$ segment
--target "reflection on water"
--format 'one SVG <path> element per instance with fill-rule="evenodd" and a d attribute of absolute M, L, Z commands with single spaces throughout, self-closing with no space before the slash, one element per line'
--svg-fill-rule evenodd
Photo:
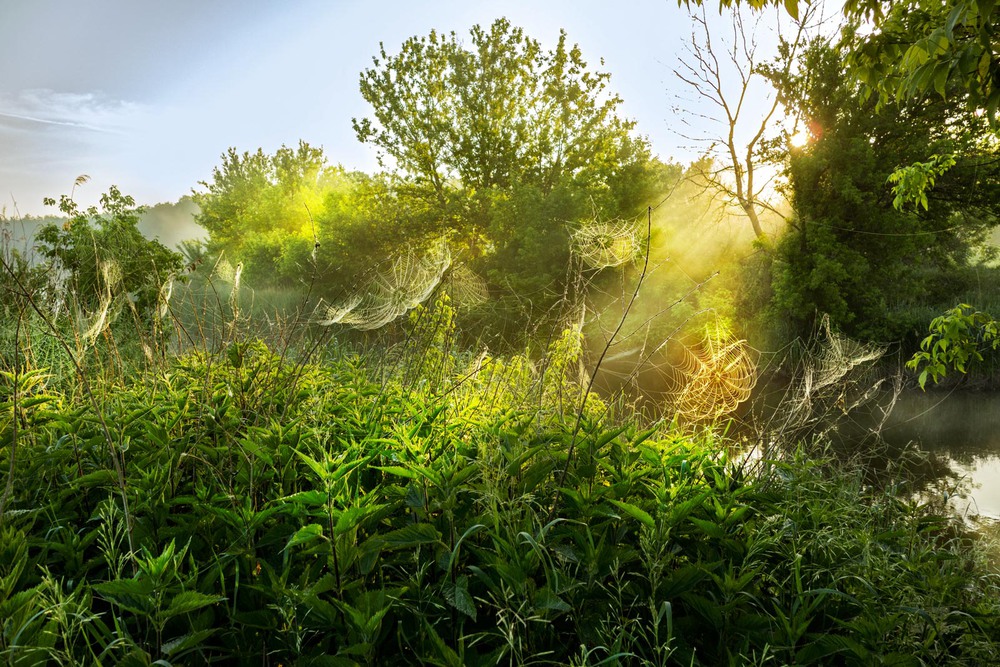
<path fill-rule="evenodd" d="M 890 444 L 902 446 L 909 442 L 917 442 L 922 449 L 949 459 L 955 472 L 969 480 L 970 492 L 968 498 L 952 500 L 953 505 L 961 512 L 1000 519 L 1000 392 L 922 392 L 916 390 L 902 392 L 882 434 Z"/>

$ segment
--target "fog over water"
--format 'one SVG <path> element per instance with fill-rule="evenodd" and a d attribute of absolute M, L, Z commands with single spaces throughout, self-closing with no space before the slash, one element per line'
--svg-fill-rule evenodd
<path fill-rule="evenodd" d="M 903 392 L 895 406 L 883 435 L 891 444 L 902 445 L 916 441 L 924 450 L 950 458 L 955 470 L 968 482 L 970 493 L 968 499 L 955 499 L 952 504 L 961 511 L 1000 519 L 1000 392 L 934 391 L 922 392 L 914 390 Z"/>

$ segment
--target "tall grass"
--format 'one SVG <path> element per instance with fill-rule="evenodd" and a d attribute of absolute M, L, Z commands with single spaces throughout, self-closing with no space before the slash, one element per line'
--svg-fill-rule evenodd
<path fill-rule="evenodd" d="M 158 336 L 124 318 L 84 345 L 62 321 L 46 319 L 36 291 L 8 264 L 5 292 L 20 299 L 6 342 L 0 386 L 0 464 L 6 488 L 0 522 L 0 658 L 7 664 L 382 664 L 495 665 L 994 664 L 998 659 L 1000 599 L 995 573 L 961 523 L 903 493 L 905 477 L 873 486 L 860 467 L 845 466 L 786 441 L 749 460 L 713 428 L 683 429 L 672 422 L 643 420 L 591 393 L 578 374 L 579 331 L 569 328 L 538 357 L 460 350 L 447 298 L 415 311 L 396 336 L 366 346 L 345 344 L 301 325 L 296 309 L 270 321 L 257 317 L 229 291 L 206 283 L 190 293 L 205 306 L 177 305 Z"/>

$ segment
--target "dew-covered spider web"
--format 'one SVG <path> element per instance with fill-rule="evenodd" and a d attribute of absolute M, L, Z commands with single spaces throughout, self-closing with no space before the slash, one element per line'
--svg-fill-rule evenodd
<path fill-rule="evenodd" d="M 584 262 L 589 267 L 595 269 L 603 269 L 622 265 L 636 257 L 642 249 L 642 239 L 634 221 L 616 220 L 600 221 L 596 219 L 584 223 L 571 232 L 572 249 Z"/>
<path fill-rule="evenodd" d="M 686 382 L 675 403 L 676 414 L 686 422 L 698 422 L 711 421 L 734 411 L 740 404 L 749 399 L 758 377 L 755 351 L 743 339 L 738 339 L 720 325 L 707 333 L 699 345 L 684 347 L 685 360 L 679 369 Z"/>
<path fill-rule="evenodd" d="M 796 362 L 787 372 L 792 377 L 771 415 L 758 429 L 768 441 L 802 441 L 815 437 L 826 439 L 858 414 L 874 411 L 866 421 L 873 417 L 877 427 L 873 432 L 877 433 L 885 422 L 898 394 L 898 387 L 885 398 L 885 378 L 871 372 L 886 352 L 886 346 L 852 340 L 832 329 L 828 317 L 823 316 L 812 339 L 798 353 Z"/>
<path fill-rule="evenodd" d="M 460 308 L 473 308 L 487 302 L 489 298 L 489 290 L 485 280 L 465 264 L 453 265 L 445 280 L 445 287 L 453 303 Z"/>
<path fill-rule="evenodd" d="M 115 293 L 119 291 L 122 280 L 122 271 L 120 265 L 113 260 L 102 260 L 98 264 L 101 286 L 97 287 L 101 293 L 98 305 L 95 311 L 88 313 L 78 306 L 74 307 L 74 320 L 75 328 L 82 343 L 86 345 L 92 344 L 100 333 L 106 328 L 113 318 L 112 307 Z"/>
<path fill-rule="evenodd" d="M 400 254 L 370 274 L 367 281 L 356 291 L 344 300 L 334 304 L 322 304 L 317 311 L 316 322 L 323 326 L 338 324 L 348 325 L 361 330 L 377 329 L 391 322 L 427 299 L 438 286 L 451 263 L 450 248 L 445 240 L 439 240 L 424 251 L 412 250 Z"/>

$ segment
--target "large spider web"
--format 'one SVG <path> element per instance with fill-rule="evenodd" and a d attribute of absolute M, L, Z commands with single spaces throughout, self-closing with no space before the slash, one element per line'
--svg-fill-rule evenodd
<path fill-rule="evenodd" d="M 340 303 L 323 305 L 319 308 L 316 323 L 323 326 L 338 324 L 348 325 L 360 330 L 377 329 L 391 322 L 427 299 L 439 285 L 445 272 L 451 264 L 451 255 L 447 242 L 441 239 L 424 252 L 410 251 L 398 255 L 385 266 L 373 272 L 367 283 Z"/>
<path fill-rule="evenodd" d="M 674 406 L 678 416 L 689 422 L 711 421 L 733 412 L 740 404 L 749 399 L 758 377 L 754 351 L 745 340 L 737 339 L 721 329 L 706 334 L 700 345 L 693 347 L 685 347 L 685 361 L 680 370 L 687 382 L 679 395 Z"/>
<path fill-rule="evenodd" d="M 770 433 L 783 435 L 785 439 L 800 440 L 810 435 L 825 437 L 840 427 L 841 418 L 849 418 L 853 411 L 863 406 L 869 406 L 880 392 L 883 381 L 868 378 L 868 372 L 885 353 L 886 346 L 859 342 L 842 335 L 831 328 L 828 316 L 824 316 L 820 322 L 816 332 L 793 373 L 793 379 L 767 427 Z M 882 423 L 891 409 L 891 405 L 882 410 Z"/>

